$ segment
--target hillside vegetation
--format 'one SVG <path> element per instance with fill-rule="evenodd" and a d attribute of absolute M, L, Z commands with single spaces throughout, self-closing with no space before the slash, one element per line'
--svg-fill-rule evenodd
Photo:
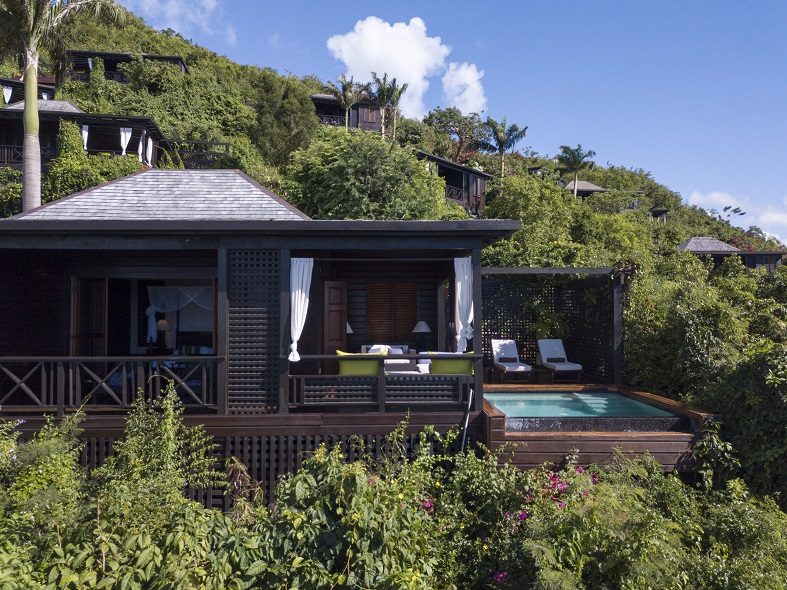
<path fill-rule="evenodd" d="M 312 76 L 301 79 L 263 68 L 238 65 L 169 31 L 155 32 L 133 16 L 122 30 L 79 20 L 66 41 L 70 48 L 183 56 L 191 72 L 184 77 L 172 66 L 139 60 L 125 67 L 128 85 L 105 81 L 98 66 L 87 84 L 66 80 L 56 98 L 70 100 L 88 112 L 154 116 L 166 136 L 229 142 L 230 152 L 218 165 L 241 169 L 317 218 L 441 219 L 466 217 L 465 213 L 441 201 L 442 180 L 425 172 L 413 154 L 413 147 L 480 168 L 496 176 L 488 183 L 486 217 L 519 219 L 523 230 L 483 252 L 486 266 L 609 266 L 630 271 L 626 295 L 625 351 L 627 383 L 719 413 L 723 439 L 732 443 L 731 449 L 715 438 L 704 447 L 702 459 L 711 492 L 736 498 L 732 511 L 748 506 L 738 475 L 759 495 L 776 494 L 783 507 L 787 501 L 787 266 L 774 273 L 747 271 L 736 257 L 714 270 L 710 261 L 678 251 L 678 244 L 694 236 L 711 236 L 746 250 L 779 250 L 785 247 L 754 226 L 744 231 L 729 222 L 742 220 L 732 209 L 709 213 L 689 205 L 645 170 L 599 165 L 579 173 L 579 178 L 609 189 L 580 199 L 560 185 L 574 178 L 552 159 L 523 149 L 505 156 L 505 176 L 500 177 L 501 157 L 493 148 L 492 123 L 451 109 L 435 109 L 422 120 L 399 120 L 395 143 L 379 134 L 319 128 L 309 95 L 324 91 L 324 82 Z M 45 202 L 139 168 L 134 155 L 111 164 L 83 154 L 72 129 L 65 125 L 61 134 L 61 154 L 43 185 Z M 5 217 L 19 210 L 19 174 L 0 170 L 0 206 Z M 542 563 L 556 563 L 554 555 L 528 541 L 525 548 Z M 650 208 L 669 209 L 666 223 L 651 219 Z M 5 55 L 0 73 L 10 74 L 16 69 L 14 58 Z M 687 582 L 673 587 L 745 587 L 733 585 L 693 586 Z M 675 499 L 682 507 L 706 500 Z M 697 540 L 696 551 L 715 540 Z M 570 536 L 570 525 L 563 521 L 561 532 Z M 645 511 L 647 518 L 656 518 L 650 507 Z M 666 523 L 665 536 L 675 533 Z"/>

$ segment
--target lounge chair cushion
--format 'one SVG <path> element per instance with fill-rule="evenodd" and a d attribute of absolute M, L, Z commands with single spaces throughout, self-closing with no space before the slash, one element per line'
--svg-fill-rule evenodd
<path fill-rule="evenodd" d="M 517 372 L 530 372 L 533 368 L 528 364 L 516 361 L 517 362 L 502 362 L 502 358 L 501 361 L 495 362 L 494 366 L 501 371 L 508 373 Z"/>
<path fill-rule="evenodd" d="M 582 365 L 577 363 L 567 362 L 565 350 L 561 339 L 539 339 L 537 343 L 538 345 L 538 360 L 544 367 L 552 371 L 559 372 L 578 372 L 582 371 Z"/>
<path fill-rule="evenodd" d="M 379 361 L 375 359 L 360 361 L 345 361 L 339 360 L 339 375 L 351 376 L 365 376 L 378 375 Z M 336 352 L 338 357 L 347 356 L 386 356 L 385 353 L 373 353 L 369 354 L 361 353 L 350 353 L 338 350 Z"/>
<path fill-rule="evenodd" d="M 544 367 L 553 371 L 560 372 L 573 372 L 582 371 L 582 365 L 575 363 L 567 362 L 555 363 L 546 362 L 542 363 Z"/>
<path fill-rule="evenodd" d="M 458 358 L 454 359 L 440 358 L 431 359 L 430 374 L 473 374 L 473 358 Z M 460 355 L 463 353 L 454 353 L 436 352 L 431 354 L 453 354 Z"/>

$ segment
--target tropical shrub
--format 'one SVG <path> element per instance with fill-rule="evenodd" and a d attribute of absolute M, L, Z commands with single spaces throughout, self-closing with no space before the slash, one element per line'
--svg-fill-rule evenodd
<path fill-rule="evenodd" d="M 410 150 L 395 146 L 377 134 L 360 131 L 323 127 L 307 149 L 296 152 L 288 169 L 285 196 L 303 212 L 316 219 L 366 219 L 391 220 L 436 219 L 454 217 L 468 218 L 457 206 L 446 203 L 444 181 L 425 167 Z"/>

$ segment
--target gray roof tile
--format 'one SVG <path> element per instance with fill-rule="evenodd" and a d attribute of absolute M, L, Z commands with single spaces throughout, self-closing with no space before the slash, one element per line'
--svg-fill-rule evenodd
<path fill-rule="evenodd" d="M 740 251 L 738 248 L 736 248 L 717 239 L 709 237 L 694 237 L 682 243 L 679 247 L 679 251 L 687 251 L 695 253 L 709 252 Z"/>
<path fill-rule="evenodd" d="M 182 220 L 186 221 L 207 220 L 244 220 L 261 221 L 302 220 L 310 218 L 267 189 L 237 170 L 167 170 L 151 169 L 92 188 L 48 204 L 16 217 L 20 220 L 28 219 L 73 220 Z"/>
<path fill-rule="evenodd" d="M 38 99 L 38 108 L 39 112 L 56 112 L 79 113 L 84 113 L 84 111 L 80 109 L 72 103 L 68 101 L 54 100 L 48 100 Z M 10 111 L 19 111 L 24 110 L 25 100 L 17 102 L 3 108 Z"/>

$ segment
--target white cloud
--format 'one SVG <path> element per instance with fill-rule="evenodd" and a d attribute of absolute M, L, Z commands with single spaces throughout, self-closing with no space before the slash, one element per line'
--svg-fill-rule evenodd
<path fill-rule="evenodd" d="M 210 35 L 223 34 L 227 42 L 233 45 L 236 41 L 236 33 L 234 28 L 230 25 L 225 24 L 221 15 L 222 11 L 219 0 L 118 0 L 118 2 L 143 18 L 151 26 L 157 29 L 172 29 L 188 39 L 195 27 Z"/>
<path fill-rule="evenodd" d="M 368 81 L 373 71 L 382 76 L 385 72 L 399 84 L 408 83 L 408 88 L 401 98 L 400 107 L 405 117 L 421 117 L 425 111 L 423 98 L 429 87 L 429 78 L 445 71 L 445 59 L 452 48 L 443 44 L 440 37 L 428 37 L 424 20 L 415 16 L 408 23 L 400 22 L 392 25 L 377 17 L 371 16 L 357 22 L 353 30 L 343 35 L 334 35 L 327 40 L 327 47 L 334 57 L 344 63 L 347 69 L 346 74 L 360 81 Z"/>
<path fill-rule="evenodd" d="M 474 113 L 480 113 L 487 109 L 487 101 L 481 79 L 484 75 L 484 71 L 479 71 L 475 65 L 464 62 L 460 64 L 451 62 L 447 71 L 442 78 L 443 96 L 447 104 L 456 107 L 465 114 Z"/>
<path fill-rule="evenodd" d="M 713 209 L 722 214 L 725 206 L 738 207 L 747 213 L 743 216 L 734 216 L 729 222 L 742 227 L 756 226 L 783 243 L 787 238 L 787 211 L 782 207 L 746 196 L 737 196 L 721 191 L 713 191 L 706 193 L 695 191 L 688 196 L 688 202 L 708 210 Z M 787 207 L 787 194 L 782 199 L 783 206 Z"/>

